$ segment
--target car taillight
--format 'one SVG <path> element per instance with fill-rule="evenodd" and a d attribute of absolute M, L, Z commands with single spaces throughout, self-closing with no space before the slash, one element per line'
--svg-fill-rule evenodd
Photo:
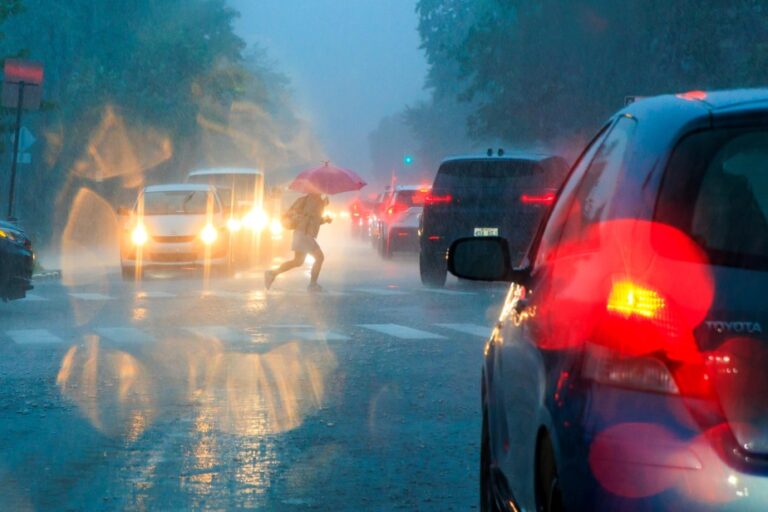
<path fill-rule="evenodd" d="M 387 209 L 387 214 L 391 216 L 392 215 L 403 212 L 409 208 L 408 205 L 400 203 L 395 203 Z"/>
<path fill-rule="evenodd" d="M 707 398 L 714 395 L 702 355 L 696 346 L 692 332 L 675 323 L 670 305 L 659 291 L 628 279 L 617 279 L 611 286 L 605 306 L 605 318 L 594 334 L 593 342 L 586 345 L 583 373 L 584 377 L 600 383 L 644 391 Z"/>
<path fill-rule="evenodd" d="M 553 192 L 548 192 L 541 194 L 537 195 L 531 194 L 521 194 L 520 201 L 524 204 L 530 204 L 549 205 L 553 203 L 556 198 L 556 194 Z"/>
<path fill-rule="evenodd" d="M 445 204 L 451 203 L 453 199 L 452 195 L 448 194 L 442 195 L 437 195 L 427 194 L 424 198 L 424 202 L 426 205 Z"/>

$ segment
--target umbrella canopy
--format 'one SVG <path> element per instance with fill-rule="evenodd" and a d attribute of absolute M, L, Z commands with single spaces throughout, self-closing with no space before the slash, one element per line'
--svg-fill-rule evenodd
<path fill-rule="evenodd" d="M 303 171 L 296 177 L 290 185 L 289 189 L 302 193 L 317 193 L 329 195 L 358 190 L 365 186 L 366 182 L 358 175 L 354 172 L 350 170 L 333 166 L 326 162 L 323 166 Z"/>

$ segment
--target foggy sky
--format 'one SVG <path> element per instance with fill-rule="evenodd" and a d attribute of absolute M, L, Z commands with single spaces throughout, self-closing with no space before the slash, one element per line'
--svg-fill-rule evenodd
<path fill-rule="evenodd" d="M 266 47 L 280 69 L 289 75 L 299 103 L 334 163 L 367 173 L 371 166 L 368 149 L 367 136 L 382 117 L 399 111 L 406 105 L 427 97 L 423 87 L 427 67 L 416 29 L 415 0 L 229 0 L 231 5 L 242 13 L 234 28 L 247 44 L 258 43 Z"/>

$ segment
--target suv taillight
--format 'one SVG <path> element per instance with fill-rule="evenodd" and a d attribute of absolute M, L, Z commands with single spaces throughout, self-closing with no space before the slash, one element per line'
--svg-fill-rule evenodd
<path fill-rule="evenodd" d="M 549 205 L 553 203 L 556 198 L 556 194 L 553 192 L 548 192 L 536 195 L 534 194 L 521 194 L 520 201 L 524 204 L 528 204 Z"/>
<path fill-rule="evenodd" d="M 409 207 L 408 205 L 401 203 L 394 203 L 394 204 L 390 206 L 387 210 L 387 214 L 391 216 L 392 215 L 400 213 L 408 209 Z"/>
<path fill-rule="evenodd" d="M 448 194 L 442 195 L 437 195 L 427 194 L 424 199 L 425 205 L 446 204 L 451 203 L 453 199 L 452 195 Z"/>

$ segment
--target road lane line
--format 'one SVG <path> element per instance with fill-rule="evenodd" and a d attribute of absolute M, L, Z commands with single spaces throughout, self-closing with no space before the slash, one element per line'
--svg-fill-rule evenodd
<path fill-rule="evenodd" d="M 135 298 L 138 300 L 144 299 L 163 298 L 174 298 L 178 296 L 172 293 L 160 291 L 141 291 L 136 293 Z"/>
<path fill-rule="evenodd" d="M 361 324 L 360 327 L 402 339 L 445 339 L 445 336 L 440 335 L 400 325 L 396 324 Z"/>
<path fill-rule="evenodd" d="M 407 295 L 407 292 L 392 289 L 380 288 L 356 288 L 351 291 L 366 293 L 374 295 L 389 296 Z"/>
<path fill-rule="evenodd" d="M 187 331 L 198 336 L 208 339 L 213 339 L 227 343 L 236 343 L 251 340 L 251 336 L 244 332 L 225 326 L 215 326 L 209 326 L 189 327 L 183 328 Z"/>
<path fill-rule="evenodd" d="M 454 290 L 435 288 L 419 288 L 418 291 L 426 293 L 438 294 L 442 295 L 463 296 L 474 296 L 478 294 L 474 292 L 470 292 Z"/>
<path fill-rule="evenodd" d="M 82 292 L 84 293 L 69 293 L 69 297 L 70 296 L 76 299 L 90 301 L 101 301 L 114 300 L 114 298 L 110 296 L 99 293 L 88 293 Z"/>
<path fill-rule="evenodd" d="M 247 293 L 227 291 L 225 290 L 211 290 L 202 292 L 201 297 L 204 298 L 212 297 L 221 298 L 233 299 L 244 300 L 248 298 L 248 294 Z"/>
<path fill-rule="evenodd" d="M 153 337 L 144 331 L 133 327 L 113 327 L 109 328 L 98 328 L 94 331 L 101 336 L 110 340 L 120 343 L 150 343 L 154 341 Z"/>
<path fill-rule="evenodd" d="M 25 299 L 22 300 L 31 301 L 49 301 L 50 299 L 40 296 L 36 294 L 27 293 Z"/>
<path fill-rule="evenodd" d="M 63 340 L 46 329 L 25 329 L 21 330 L 13 330 L 7 331 L 4 333 L 17 344 L 22 345 L 55 344 L 62 344 Z"/>
<path fill-rule="evenodd" d="M 435 324 L 436 326 L 448 329 L 462 333 L 487 338 L 490 336 L 491 331 L 491 327 L 474 324 L 456 324 L 452 323 L 444 324 Z"/>
<path fill-rule="evenodd" d="M 345 341 L 350 339 L 350 337 L 342 334 L 336 333 L 332 331 L 299 330 L 297 331 L 292 331 L 289 335 L 294 335 L 304 341 Z"/>

